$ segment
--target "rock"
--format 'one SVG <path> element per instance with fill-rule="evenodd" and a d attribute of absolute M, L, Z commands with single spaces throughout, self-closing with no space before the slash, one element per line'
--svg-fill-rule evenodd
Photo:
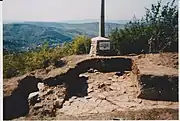
<path fill-rule="evenodd" d="M 135 105 L 131 105 L 131 106 L 128 107 L 130 108 L 135 108 L 136 106 Z"/>
<path fill-rule="evenodd" d="M 120 76 L 115 75 L 112 77 L 116 79 Z"/>
<path fill-rule="evenodd" d="M 70 104 L 74 102 L 74 100 L 69 100 L 69 102 Z"/>
<path fill-rule="evenodd" d="M 34 105 L 34 109 L 36 110 L 43 107 L 44 106 L 40 103 L 38 103 Z"/>
<path fill-rule="evenodd" d="M 43 90 L 45 88 L 43 83 L 38 83 L 37 86 L 39 90 Z"/>
<path fill-rule="evenodd" d="M 34 93 L 30 93 L 28 97 L 28 100 L 30 100 L 36 97 L 38 97 L 39 93 L 40 92 L 32 92 Z"/>
<path fill-rule="evenodd" d="M 91 68 L 87 71 L 90 73 L 94 73 L 94 69 L 92 68 Z"/>
<path fill-rule="evenodd" d="M 123 118 L 114 118 L 111 120 L 123 120 Z"/>
<path fill-rule="evenodd" d="M 65 99 L 63 98 L 59 99 L 56 99 L 60 102 L 64 102 Z"/>
<path fill-rule="evenodd" d="M 94 69 L 95 74 L 97 72 L 99 71 L 96 69 Z"/>
<path fill-rule="evenodd" d="M 55 100 L 55 105 L 54 103 L 55 108 L 61 108 L 62 106 L 62 102 L 57 100 L 56 102 Z"/>
<path fill-rule="evenodd" d="M 115 75 L 120 76 L 124 75 L 123 74 L 122 72 L 116 72 Z"/>
<path fill-rule="evenodd" d="M 112 77 L 108 77 L 108 80 L 112 80 Z"/>
<path fill-rule="evenodd" d="M 38 96 L 37 101 L 38 102 L 42 101 L 41 100 Z"/>
<path fill-rule="evenodd" d="M 104 83 L 100 83 L 98 86 L 98 88 L 101 88 L 105 86 L 105 84 Z"/>
<path fill-rule="evenodd" d="M 84 75 L 85 78 L 89 78 L 89 75 L 85 74 L 87 75 Z"/>
<path fill-rule="evenodd" d="M 36 115 L 51 116 L 55 116 L 57 109 L 57 108 L 61 108 L 63 104 L 65 97 L 66 91 L 66 87 L 65 89 L 64 85 L 60 85 L 53 87 L 49 87 L 51 86 L 44 85 L 44 89 L 39 91 L 39 98 L 41 99 L 37 104 L 37 100 L 35 106 L 32 105 L 30 110 L 30 113 L 28 114 Z M 39 84 L 37 85 L 41 88 L 43 84 Z"/>
<path fill-rule="evenodd" d="M 48 70 L 52 70 L 56 68 L 55 66 L 51 65 L 45 69 Z"/>
<path fill-rule="evenodd" d="M 101 73 L 99 72 L 94 73 L 97 75 Z"/>
<path fill-rule="evenodd" d="M 49 97 L 45 98 L 48 100 L 51 100 L 51 98 Z"/>
<path fill-rule="evenodd" d="M 64 98 L 66 93 L 66 91 L 65 90 L 61 90 L 61 91 L 56 92 L 57 97 L 60 98 Z M 58 88 L 58 90 L 59 90 L 59 89 Z"/>
<path fill-rule="evenodd" d="M 41 98 L 44 98 L 48 95 L 53 94 L 53 90 L 49 89 L 46 91 L 40 92 L 39 95 Z"/>
<path fill-rule="evenodd" d="M 99 94 L 98 97 L 103 100 L 107 98 L 102 94 Z"/>
<path fill-rule="evenodd" d="M 142 102 L 142 100 L 138 100 L 140 101 L 137 103 L 141 104 Z"/>
<path fill-rule="evenodd" d="M 56 96 L 53 96 L 52 98 L 53 100 L 57 100 Z"/>
<path fill-rule="evenodd" d="M 77 99 L 75 103 L 75 105 L 81 104 L 81 102 L 88 102 L 86 98 L 85 97 L 81 97 Z M 74 102 L 74 101 L 73 100 L 73 102 Z"/>
<path fill-rule="evenodd" d="M 113 90 L 117 90 L 117 88 L 113 86 L 110 86 L 110 89 Z"/>
<path fill-rule="evenodd" d="M 118 81 L 118 79 L 113 78 L 112 81 L 114 82 Z"/>
<path fill-rule="evenodd" d="M 123 79 L 123 76 L 120 76 L 120 79 Z"/>
<path fill-rule="evenodd" d="M 63 107 L 66 106 L 70 106 L 71 103 L 69 101 L 65 101 L 65 104 L 64 102 Z"/>
<path fill-rule="evenodd" d="M 109 81 L 107 81 L 103 83 L 106 85 L 109 86 L 111 85 L 111 82 Z"/>
<path fill-rule="evenodd" d="M 98 72 L 97 68 L 96 70 L 95 68 L 94 73 Z"/>
<path fill-rule="evenodd" d="M 91 99 L 93 97 L 91 96 L 86 96 L 85 99 Z"/>
<path fill-rule="evenodd" d="M 29 105 L 33 105 L 39 102 L 38 98 L 39 94 L 39 92 L 36 92 L 29 94 L 28 101 L 29 99 Z"/>
<path fill-rule="evenodd" d="M 125 74 L 132 72 L 130 71 L 124 71 L 124 73 L 127 73 Z"/>
<path fill-rule="evenodd" d="M 80 74 L 79 77 L 82 77 L 89 78 L 89 75 L 85 74 Z"/>
<path fill-rule="evenodd" d="M 122 79 L 125 79 L 127 77 L 123 76 L 122 75 Z"/>
<path fill-rule="evenodd" d="M 130 86 L 130 87 L 134 87 L 137 86 L 133 84 L 131 85 Z"/>
<path fill-rule="evenodd" d="M 71 97 L 71 99 L 78 99 L 76 98 L 78 97 L 75 96 Z"/>
<path fill-rule="evenodd" d="M 79 76 L 80 78 L 84 76 L 85 75 L 81 74 Z"/>
<path fill-rule="evenodd" d="M 88 93 L 94 92 L 93 91 L 93 89 L 92 88 L 88 88 Z"/>

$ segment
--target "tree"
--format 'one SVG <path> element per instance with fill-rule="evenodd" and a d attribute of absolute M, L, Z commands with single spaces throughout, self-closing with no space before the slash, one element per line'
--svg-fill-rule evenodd
<path fill-rule="evenodd" d="M 79 36 L 75 38 L 72 43 L 72 46 L 74 54 L 88 54 L 90 50 L 91 42 L 90 38 L 88 38 L 84 36 Z"/>
<path fill-rule="evenodd" d="M 119 54 L 123 55 L 126 54 L 135 53 L 140 54 L 138 53 L 159 52 L 166 51 L 177 52 L 178 50 L 178 12 L 177 5 L 175 5 L 175 0 L 171 1 L 173 2 L 168 2 L 165 6 L 161 5 L 161 1 L 158 2 L 157 5 L 152 4 L 151 9 L 146 8 L 146 13 L 144 17 L 140 20 L 135 19 L 127 24 L 126 25 L 124 29 L 117 29 L 111 32 L 109 36 L 112 41 L 113 45 L 113 49 Z"/>

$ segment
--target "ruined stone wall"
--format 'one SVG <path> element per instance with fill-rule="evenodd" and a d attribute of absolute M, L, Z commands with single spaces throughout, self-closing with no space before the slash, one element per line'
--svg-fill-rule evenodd
<path fill-rule="evenodd" d="M 97 54 L 97 50 L 96 52 L 97 48 L 97 42 L 95 41 L 91 41 L 91 45 L 90 54 L 92 56 L 96 56 Z"/>
<path fill-rule="evenodd" d="M 136 61 L 133 62 L 132 69 L 132 74 L 131 79 L 134 80 L 137 86 L 138 93 L 137 96 L 139 98 L 152 100 L 156 100 L 173 101 L 178 101 L 178 71 L 175 69 L 157 65 L 155 66 L 146 60 L 148 64 L 147 66 L 142 66 L 142 62 L 140 63 Z"/>
<path fill-rule="evenodd" d="M 101 72 L 114 72 L 118 71 L 131 70 L 131 59 L 129 58 L 92 58 L 94 59 L 85 60 L 77 64 L 74 68 L 70 68 L 65 74 L 60 74 L 54 77 L 51 77 L 47 79 L 43 80 L 39 79 L 32 75 L 21 79 L 22 80 L 14 80 L 14 81 L 19 83 L 18 85 L 12 92 L 9 96 L 5 96 L 4 99 L 4 118 L 5 120 L 9 120 L 23 116 L 25 116 L 30 113 L 32 115 L 39 115 L 54 116 L 56 112 L 56 107 L 59 109 L 64 101 L 64 99 L 58 100 L 57 99 L 58 95 L 63 98 L 68 98 L 68 97 L 77 93 L 81 93 L 83 97 L 88 92 L 81 92 L 81 88 L 85 85 L 89 85 L 86 82 L 86 78 L 81 78 L 78 76 L 82 73 L 86 72 L 88 69 L 93 68 L 98 70 Z M 28 100 L 29 102 L 28 96 L 32 93 L 38 91 L 37 95 L 33 96 L 33 102 L 35 101 L 36 103 L 29 105 Z M 38 87 L 38 83 L 43 83 L 46 85 L 43 91 L 39 90 Z M 66 86 L 62 86 L 62 92 L 58 85 L 64 85 Z M 38 98 L 34 99 L 36 96 Z"/>

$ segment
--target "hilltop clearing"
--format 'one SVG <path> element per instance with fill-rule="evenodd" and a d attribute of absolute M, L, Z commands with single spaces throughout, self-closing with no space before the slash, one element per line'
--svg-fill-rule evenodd
<path fill-rule="evenodd" d="M 143 54 L 135 56 L 128 56 L 90 57 L 89 55 L 73 56 L 65 57 L 61 60 L 65 62 L 65 64 L 58 68 L 50 67 L 32 72 L 21 77 L 17 77 L 4 81 L 4 101 L 5 119 L 24 119 L 22 120 L 31 119 L 59 119 L 57 120 L 68 119 L 119 119 L 178 119 L 178 68 L 178 57 L 177 53 L 163 53 L 161 54 Z M 142 81 L 146 86 L 141 86 Z M 10 105 L 12 100 L 14 104 Z"/>

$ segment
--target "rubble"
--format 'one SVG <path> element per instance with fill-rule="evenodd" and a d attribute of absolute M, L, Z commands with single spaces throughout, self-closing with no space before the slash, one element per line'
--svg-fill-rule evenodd
<path fill-rule="evenodd" d="M 116 72 L 115 75 L 118 76 L 122 76 L 124 74 L 121 72 Z"/>
<path fill-rule="evenodd" d="M 98 70 L 96 69 L 94 69 L 94 73 L 98 72 Z"/>
<path fill-rule="evenodd" d="M 34 93 L 30 93 L 28 97 L 28 100 L 30 100 L 39 95 L 39 92 L 32 92 Z"/>
<path fill-rule="evenodd" d="M 43 90 L 44 88 L 44 84 L 42 83 L 38 83 L 38 85 L 37 86 L 39 90 Z"/>
<path fill-rule="evenodd" d="M 41 99 L 38 103 L 37 101 L 35 105 L 29 104 L 31 109 L 30 110 L 29 114 L 32 115 L 36 115 L 34 114 L 38 115 L 51 116 L 55 116 L 56 110 L 59 108 L 61 108 L 64 102 L 66 93 L 66 88 L 62 86 L 50 87 L 46 85 L 46 86 L 42 84 L 38 84 L 42 86 L 40 87 L 43 87 L 43 91 L 42 89 L 36 94 L 38 94 L 38 98 Z"/>
<path fill-rule="evenodd" d="M 38 99 L 39 93 L 40 92 L 34 92 L 29 94 L 28 98 L 30 105 L 33 105 L 39 101 Z"/>
<path fill-rule="evenodd" d="M 94 69 L 92 68 L 91 68 L 86 72 L 90 73 L 94 73 Z"/>
<path fill-rule="evenodd" d="M 112 77 L 108 77 L 108 80 L 112 80 Z"/>
<path fill-rule="evenodd" d="M 64 72 L 64 67 L 61 69 L 54 70 L 48 73 L 52 77 L 47 77 L 44 82 L 38 80 L 34 85 L 37 89 L 31 89 L 26 95 L 29 102 L 29 107 L 27 107 L 29 113 L 28 115 L 30 118 L 34 116 L 41 117 L 53 117 L 52 119 L 58 120 L 58 116 L 65 116 L 69 117 L 69 115 L 73 117 L 78 117 L 83 115 L 88 116 L 92 113 L 98 113 L 93 115 L 99 116 L 101 113 L 105 113 L 109 114 L 115 111 L 124 111 L 144 109 L 164 108 L 178 109 L 178 103 L 179 102 L 175 101 L 171 103 L 164 101 L 150 100 L 138 99 L 137 96 L 139 87 L 141 87 L 141 94 L 150 95 L 151 97 L 160 96 L 156 94 L 162 95 L 168 92 L 163 92 L 162 90 L 154 91 L 157 88 L 153 88 L 145 89 L 149 86 L 148 83 L 149 83 L 148 79 L 152 81 L 154 77 L 151 74 L 151 78 L 146 79 L 143 81 L 142 75 L 143 73 L 146 77 L 148 70 L 144 73 L 140 68 L 140 72 L 137 67 L 137 72 L 133 67 L 133 73 L 137 75 L 135 77 L 133 77 L 125 66 L 129 66 L 124 64 L 121 71 L 121 66 L 116 66 L 112 64 L 112 69 L 106 70 L 104 74 L 102 67 L 99 67 L 99 69 L 94 69 L 98 61 L 95 58 L 95 66 L 91 65 L 93 68 L 89 69 L 87 74 L 84 69 L 88 69 L 90 60 L 84 60 L 88 63 L 80 65 L 82 63 L 79 63 L 71 69 Z M 68 83 L 72 82 L 72 84 L 67 86 L 60 84 L 61 80 L 66 81 L 68 80 Z M 139 86 L 136 82 L 137 76 L 141 77 L 142 84 Z M 168 87 L 173 85 L 170 85 L 175 82 L 173 78 L 169 76 L 169 84 L 171 84 L 166 86 Z M 26 89 L 32 87 L 27 84 L 26 83 L 26 87 L 20 89 L 27 91 Z M 176 88 L 174 88 L 169 92 L 175 92 L 173 95 L 169 94 L 171 96 L 176 95 Z M 8 103 L 8 105 L 16 104 L 17 100 L 11 102 L 13 103 Z M 69 91 L 73 92 L 78 89 L 81 90 L 71 94 Z M 59 70 L 63 70 L 64 75 L 61 75 Z M 46 72 L 42 71 L 43 77 L 46 76 Z M 81 77 L 87 77 L 86 79 L 78 78 L 78 74 Z M 22 99 L 18 92 L 18 99 Z M 29 81 L 31 82 L 37 78 L 33 78 Z M 18 109 L 25 106 L 22 104 L 23 106 L 16 108 Z M 108 61 L 112 59 L 112 57 L 107 59 Z M 126 62 L 126 60 L 120 59 L 118 62 L 122 60 Z M 83 69 L 79 68 L 83 65 Z M 55 75 L 51 75 L 54 71 Z M 162 71 L 157 72 L 162 74 Z M 21 94 L 25 95 L 24 94 L 21 90 Z M 73 67 L 68 65 L 67 67 Z M 142 64 L 144 68 L 146 67 Z M 6 90 L 8 89 L 6 85 Z M 39 117 L 35 119 L 40 119 Z M 48 83 L 45 81 L 48 80 Z M 148 68 L 149 70 L 152 68 Z M 124 70 L 127 69 L 128 71 Z M 172 72 L 169 73 L 172 74 Z"/>

